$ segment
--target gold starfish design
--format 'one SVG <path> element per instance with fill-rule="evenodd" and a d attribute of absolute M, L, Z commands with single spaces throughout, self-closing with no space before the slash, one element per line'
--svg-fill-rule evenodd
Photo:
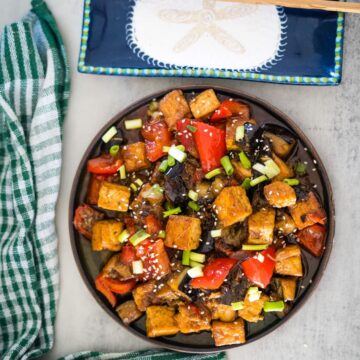
<path fill-rule="evenodd" d="M 201 37 L 207 33 L 219 43 L 229 50 L 236 53 L 244 53 L 245 50 L 242 44 L 230 34 L 223 29 L 217 22 L 223 20 L 229 20 L 244 17 L 256 11 L 258 5 L 236 5 L 220 9 L 216 9 L 216 0 L 202 0 L 202 10 L 190 11 L 171 9 L 166 9 L 159 11 L 159 16 L 162 20 L 178 24 L 194 24 L 187 34 L 176 43 L 173 49 L 176 52 L 181 52 L 187 49 L 198 41 Z"/>

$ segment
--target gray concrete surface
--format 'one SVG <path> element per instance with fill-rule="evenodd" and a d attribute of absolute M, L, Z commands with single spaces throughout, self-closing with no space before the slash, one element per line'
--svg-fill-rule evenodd
<path fill-rule="evenodd" d="M 70 59 L 72 78 L 72 94 L 64 131 L 64 146 L 61 190 L 57 208 L 57 224 L 59 239 L 61 286 L 56 325 L 56 335 L 54 349 L 46 358 L 51 359 L 80 350 L 97 350 L 116 352 L 148 348 L 149 344 L 134 337 L 121 328 L 100 308 L 84 285 L 77 270 L 70 246 L 67 223 L 69 195 L 73 178 L 80 159 L 87 146 L 100 127 L 119 110 L 140 97 L 160 89 L 183 84 L 195 84 L 224 85 L 245 91 L 269 101 L 293 118 L 305 132 L 317 149 L 325 164 L 333 187 L 336 207 L 336 233 L 333 251 L 324 276 L 318 288 L 303 309 L 279 329 L 261 340 L 228 353 L 229 359 L 289 360 L 300 359 L 360 359 L 360 239 L 359 235 L 360 219 L 360 156 L 359 152 L 360 128 L 360 15 L 347 15 L 346 28 L 343 79 L 341 86 L 327 88 L 284 86 L 236 81 L 189 79 L 152 79 L 107 77 L 78 74 L 76 70 L 81 26 L 83 0 L 48 0 L 49 6 L 53 12 L 63 35 Z M 1 0 L 0 15 L 0 27 L 17 19 L 27 11 L 30 1 L 22 0 Z"/>

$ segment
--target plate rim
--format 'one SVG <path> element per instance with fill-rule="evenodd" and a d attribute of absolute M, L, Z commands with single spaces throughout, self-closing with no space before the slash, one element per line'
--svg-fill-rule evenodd
<path fill-rule="evenodd" d="M 77 268 L 87 288 L 95 300 L 108 315 L 125 329 L 134 335 L 154 345 L 176 351 L 180 352 L 195 353 L 214 353 L 244 346 L 262 338 L 275 330 L 286 322 L 303 307 L 319 284 L 328 263 L 332 250 L 335 231 L 335 206 L 332 188 L 326 169 L 321 159 L 314 146 L 294 120 L 270 103 L 248 93 L 240 90 L 220 86 L 210 85 L 187 85 L 167 88 L 150 94 L 141 98 L 127 106 L 113 116 L 101 128 L 87 147 L 79 163 L 72 183 L 69 201 L 68 218 L 68 227 L 72 252 L 76 263 Z M 81 258 L 77 249 L 75 230 L 73 224 L 73 220 L 78 183 L 90 154 L 100 139 L 104 132 L 116 123 L 128 113 L 133 111 L 147 102 L 164 95 L 175 88 L 184 91 L 194 91 L 205 90 L 211 88 L 216 92 L 225 92 L 245 100 L 249 100 L 269 112 L 274 114 L 282 120 L 287 125 L 294 130 L 302 141 L 308 148 L 316 159 L 321 172 L 324 185 L 323 186 L 328 199 L 328 234 L 326 248 L 311 283 L 307 287 L 299 302 L 295 305 L 287 315 L 275 324 L 261 332 L 260 334 L 242 344 L 235 344 L 212 348 L 205 347 L 193 348 L 188 345 L 181 346 L 177 345 L 169 344 L 157 338 L 151 338 L 124 324 L 118 316 L 107 307 L 101 298 L 87 275 L 85 270 L 82 265 Z"/>

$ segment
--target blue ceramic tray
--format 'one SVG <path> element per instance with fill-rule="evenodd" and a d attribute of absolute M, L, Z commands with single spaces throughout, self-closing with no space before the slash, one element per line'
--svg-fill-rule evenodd
<path fill-rule="evenodd" d="M 134 76 L 154 76 L 201 77 L 226 78 L 289 84 L 336 85 L 341 82 L 342 52 L 344 21 L 344 14 L 312 10 L 287 9 L 280 7 L 222 3 L 211 0 L 185 0 L 180 2 L 176 0 L 85 0 L 81 47 L 78 68 L 82 73 Z"/>

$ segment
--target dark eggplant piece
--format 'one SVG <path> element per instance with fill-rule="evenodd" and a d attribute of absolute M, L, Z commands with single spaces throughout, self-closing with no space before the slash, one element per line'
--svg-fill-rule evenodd
<path fill-rule="evenodd" d="M 245 132 L 244 138 L 239 141 L 236 142 L 240 147 L 243 151 L 248 152 L 251 150 L 251 145 L 252 139 L 256 133 L 258 129 L 258 126 L 249 122 L 248 122 L 244 124 Z"/>
<path fill-rule="evenodd" d="M 179 206 L 184 206 L 186 205 L 188 201 L 188 197 L 187 195 L 188 191 L 186 187 L 184 182 L 180 176 L 172 177 L 165 176 L 164 192 L 166 197 L 168 201 Z"/>
<path fill-rule="evenodd" d="M 246 221 L 243 222 L 234 224 L 234 225 L 227 227 L 222 230 L 222 237 L 223 241 L 227 244 L 236 247 L 234 248 L 239 248 L 243 242 L 245 242 L 247 238 L 247 225 Z"/>
<path fill-rule="evenodd" d="M 126 141 L 122 131 L 120 128 L 117 128 L 117 134 L 107 143 L 103 143 L 102 148 L 102 152 L 107 153 L 109 153 L 111 147 L 116 145 L 120 147 L 120 146 L 124 145 L 127 141 Z"/>
<path fill-rule="evenodd" d="M 168 169 L 165 173 L 165 177 L 168 178 L 172 178 L 179 177 L 181 176 L 184 169 L 184 164 L 176 161 L 176 164 Z"/>
<path fill-rule="evenodd" d="M 254 255 L 252 251 L 248 251 L 239 249 L 236 249 L 230 245 L 226 244 L 222 238 L 216 238 L 215 241 L 215 251 L 219 252 L 225 256 L 236 259 L 240 261 L 240 263 L 253 256 Z"/>
<path fill-rule="evenodd" d="M 249 283 L 246 277 L 242 277 L 242 279 L 236 284 L 225 283 L 221 286 L 220 290 L 222 294 L 219 299 L 220 303 L 228 305 L 231 305 L 232 302 L 236 302 L 244 300 L 247 290 L 249 286 Z"/>
<path fill-rule="evenodd" d="M 192 302 L 194 302 L 198 299 L 200 294 L 204 292 L 204 290 L 192 288 L 190 286 L 190 282 L 192 279 L 187 273 L 181 282 L 178 287 L 179 290 L 186 294 L 190 298 Z"/>
<path fill-rule="evenodd" d="M 265 207 L 268 207 L 269 205 L 264 195 L 264 190 L 263 192 L 264 184 L 265 183 L 259 183 L 261 184 L 257 185 L 252 194 L 251 201 L 251 203 L 253 210 L 254 213 L 255 211 Z"/>

